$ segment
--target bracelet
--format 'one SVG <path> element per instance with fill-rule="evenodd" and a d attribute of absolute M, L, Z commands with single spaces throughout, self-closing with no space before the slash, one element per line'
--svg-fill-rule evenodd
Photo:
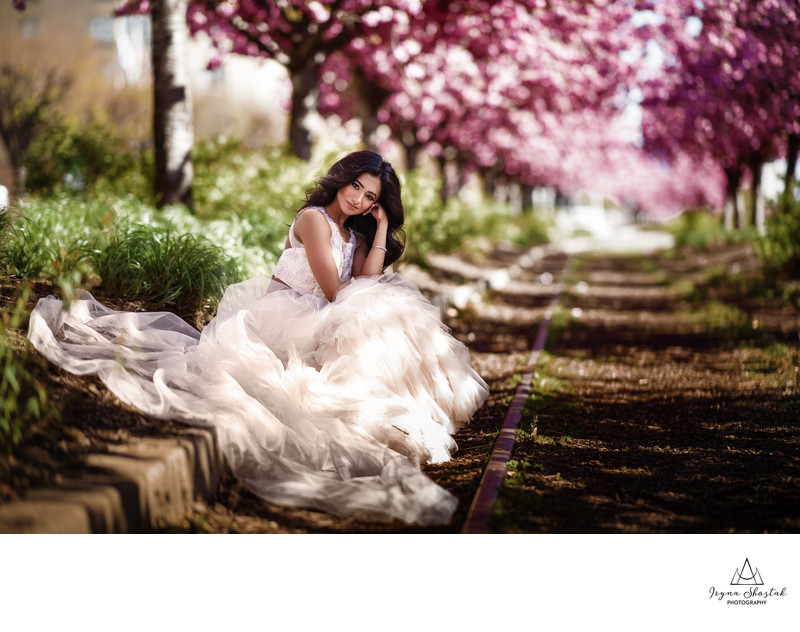
<path fill-rule="evenodd" d="M 377 245 L 373 245 L 372 248 L 377 248 L 383 250 L 385 253 L 388 252 L 386 248 L 382 246 Z"/>

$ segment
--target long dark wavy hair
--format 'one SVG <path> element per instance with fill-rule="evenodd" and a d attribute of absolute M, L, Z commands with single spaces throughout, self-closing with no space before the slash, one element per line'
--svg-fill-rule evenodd
<path fill-rule="evenodd" d="M 386 253 L 384 260 L 384 268 L 392 265 L 402 256 L 405 246 L 405 234 L 402 228 L 404 223 L 404 210 L 401 197 L 401 185 L 394 168 L 377 153 L 365 150 L 351 153 L 336 162 L 306 195 L 306 202 L 302 207 L 313 206 L 324 207 L 334 201 L 339 190 L 350 185 L 362 174 L 368 173 L 379 178 L 381 182 L 381 190 L 378 201 L 386 211 L 389 223 L 387 234 Z M 377 221 L 370 215 L 356 215 L 348 218 L 345 223 L 348 228 L 362 235 L 371 248 L 377 228 Z"/>

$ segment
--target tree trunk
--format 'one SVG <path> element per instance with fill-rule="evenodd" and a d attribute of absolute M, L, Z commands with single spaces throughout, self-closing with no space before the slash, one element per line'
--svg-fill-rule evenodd
<path fill-rule="evenodd" d="M 755 226 L 760 235 L 764 235 L 766 231 L 765 205 L 761 189 L 761 182 L 763 167 L 763 163 L 761 159 L 757 157 L 750 161 L 750 167 L 752 178 L 752 188 L 751 215 Z"/>
<path fill-rule="evenodd" d="M 377 132 L 380 125 L 378 114 L 379 109 L 391 93 L 381 88 L 373 82 L 366 79 L 362 71 L 357 66 L 353 71 L 353 78 L 351 87 L 358 96 L 355 115 L 362 121 L 362 138 L 365 148 L 374 151 L 378 152 L 378 136 Z"/>
<path fill-rule="evenodd" d="M 189 34 L 186 22 L 187 0 L 152 0 L 152 60 L 154 79 L 155 194 L 158 207 L 180 203 L 191 206 L 193 171 L 191 155 L 194 138 L 191 92 L 186 64 L 186 48 Z"/>
<path fill-rule="evenodd" d="M 26 171 L 24 165 L 24 158 L 33 139 L 33 127 L 24 121 L 5 121 L 5 113 L 14 111 L 0 95 L 0 106 L 4 107 L 0 115 L 0 135 L 6 148 L 7 153 L 12 173 L 11 199 L 20 199 L 24 193 Z"/>
<path fill-rule="evenodd" d="M 419 154 L 422 150 L 422 145 L 415 143 L 412 145 L 403 145 L 406 149 L 406 169 L 409 171 L 416 169 L 419 165 Z"/>
<path fill-rule="evenodd" d="M 522 184 L 521 195 L 522 208 L 523 212 L 532 212 L 534 207 L 533 202 L 533 196 L 534 188 L 528 184 Z"/>
<path fill-rule="evenodd" d="M 465 161 L 459 156 L 454 162 L 456 172 L 457 182 L 457 186 L 456 193 L 459 194 L 466 187 L 467 183 L 467 167 Z"/>
<path fill-rule="evenodd" d="M 484 191 L 487 196 L 496 199 L 498 195 L 499 180 L 499 176 L 501 172 L 501 168 L 497 165 L 494 165 L 483 172 L 483 181 Z"/>
<path fill-rule="evenodd" d="M 439 171 L 441 180 L 440 197 L 443 204 L 446 204 L 450 194 L 450 189 L 448 181 L 447 164 L 446 160 L 442 154 L 438 159 Z"/>
<path fill-rule="evenodd" d="M 786 161 L 787 159 L 787 165 L 785 177 L 785 185 L 782 197 L 782 205 L 784 209 L 794 201 L 794 189 L 796 182 L 795 173 L 797 165 L 798 153 L 800 150 L 800 135 L 796 134 L 790 134 L 788 140 Z"/>
<path fill-rule="evenodd" d="M 293 88 L 291 105 L 289 137 L 293 152 L 300 158 L 307 161 L 311 158 L 313 143 L 310 130 L 311 115 L 316 111 L 318 96 L 318 85 L 317 87 L 319 65 L 312 60 L 305 59 L 290 65 L 289 69 Z"/>
<path fill-rule="evenodd" d="M 404 130 L 400 132 L 395 131 L 396 135 L 396 139 L 402 147 L 405 153 L 405 170 L 410 171 L 416 169 L 419 165 L 420 156 L 423 149 L 423 145 L 417 141 L 416 134 L 410 130 Z"/>
<path fill-rule="evenodd" d="M 740 177 L 740 171 L 736 168 L 725 168 L 726 182 L 726 196 L 724 208 L 724 226 L 726 230 L 731 231 L 741 227 L 740 222 L 738 199 L 738 193 Z"/>

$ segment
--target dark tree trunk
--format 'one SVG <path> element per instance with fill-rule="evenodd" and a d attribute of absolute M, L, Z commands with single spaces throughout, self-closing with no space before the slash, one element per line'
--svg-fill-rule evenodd
<path fill-rule="evenodd" d="M 521 190 L 522 208 L 523 212 L 529 212 L 533 210 L 533 187 L 527 184 L 521 184 Z"/>
<path fill-rule="evenodd" d="M 756 228 L 761 235 L 765 234 L 766 228 L 765 206 L 761 190 L 761 183 L 763 167 L 763 162 L 760 157 L 754 157 L 750 162 L 749 167 L 751 172 L 752 182 L 751 217 Z"/>
<path fill-rule="evenodd" d="M 797 165 L 798 155 L 800 151 L 800 135 L 796 134 L 790 134 L 788 138 L 786 159 L 787 163 L 785 178 L 785 184 L 782 199 L 784 208 L 794 201 L 794 189 L 796 182 L 795 173 Z"/>
<path fill-rule="evenodd" d="M 734 230 L 741 227 L 740 209 L 738 203 L 738 193 L 740 178 L 740 171 L 738 167 L 731 167 L 724 170 L 726 177 L 726 196 L 724 208 L 724 226 L 726 230 Z"/>
<path fill-rule="evenodd" d="M 457 181 L 457 185 L 456 194 L 460 193 L 465 187 L 467 183 L 467 167 L 465 162 L 460 156 L 454 161 L 456 172 Z"/>
<path fill-rule="evenodd" d="M 489 197 L 496 198 L 498 191 L 498 182 L 500 170 L 494 166 L 483 172 L 483 186 L 485 194 Z"/>
<path fill-rule="evenodd" d="M 358 96 L 356 107 L 356 116 L 362 121 L 362 138 L 365 148 L 378 152 L 378 138 L 377 131 L 380 125 L 378 118 L 378 112 L 381 106 L 391 94 L 366 78 L 358 67 L 353 72 L 353 80 L 352 87 Z"/>
<path fill-rule="evenodd" d="M 443 155 L 438 158 L 438 161 L 441 181 L 440 196 L 443 204 L 446 204 L 450 194 L 450 189 L 448 181 L 447 166 L 447 162 Z"/>
<path fill-rule="evenodd" d="M 312 141 L 310 129 L 310 116 L 316 111 L 318 96 L 318 79 L 319 65 L 312 60 L 303 60 L 295 64 L 291 64 L 289 68 L 292 82 L 292 97 L 290 119 L 289 140 L 295 155 L 304 160 L 310 160 L 312 152 Z"/>
<path fill-rule="evenodd" d="M 406 130 L 399 136 L 399 140 L 405 151 L 406 163 L 406 169 L 410 171 L 414 169 L 418 166 L 419 156 L 423 146 L 416 141 L 416 136 L 413 132 Z"/>
<path fill-rule="evenodd" d="M 177 203 L 191 205 L 193 172 L 191 153 L 194 139 L 191 92 L 186 64 L 186 47 L 189 35 L 186 23 L 187 0 L 152 0 L 152 60 L 154 79 L 155 193 L 158 207 Z"/>

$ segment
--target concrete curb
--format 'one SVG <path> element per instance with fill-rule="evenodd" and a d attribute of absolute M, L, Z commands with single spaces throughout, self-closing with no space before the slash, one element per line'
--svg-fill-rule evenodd
<path fill-rule="evenodd" d="M 111 446 L 108 453 L 88 455 L 85 460 L 86 467 L 79 477 L 62 481 L 55 487 L 30 490 L 25 499 L 0 506 L 0 533 L 118 533 L 143 532 L 179 523 L 197 500 L 209 500 L 216 494 L 224 466 L 224 459 L 215 431 L 204 428 L 188 428 L 179 434 L 165 438 L 137 438 L 124 445 Z"/>

